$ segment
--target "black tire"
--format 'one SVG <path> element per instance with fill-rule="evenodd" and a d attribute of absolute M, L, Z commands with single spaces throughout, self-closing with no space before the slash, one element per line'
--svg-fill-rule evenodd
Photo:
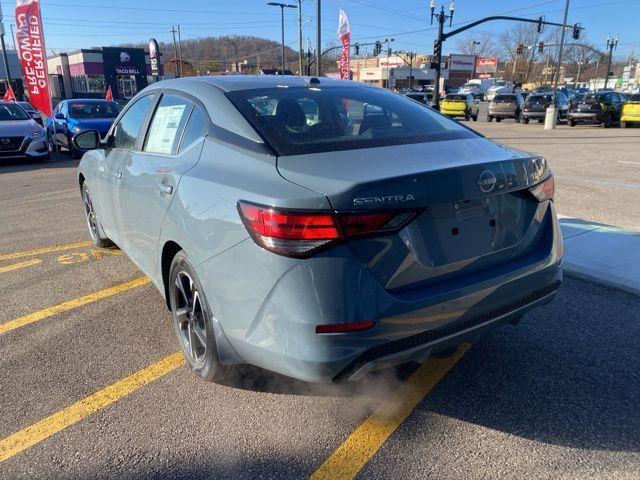
<path fill-rule="evenodd" d="M 96 247 L 103 248 L 113 247 L 113 242 L 106 236 L 97 216 L 93 208 L 90 192 L 87 183 L 83 182 L 81 188 L 86 217 L 87 225 L 93 242 Z"/>
<path fill-rule="evenodd" d="M 611 113 L 606 113 L 601 123 L 603 128 L 609 128 L 612 126 L 613 120 Z"/>
<path fill-rule="evenodd" d="M 538 123 L 540 124 L 544 123 L 544 119 L 538 119 Z"/>
<path fill-rule="evenodd" d="M 569 120 L 568 123 L 570 127 L 575 127 L 576 125 L 576 121 L 574 120 Z"/>
<path fill-rule="evenodd" d="M 168 288 L 170 309 L 172 313 L 172 321 L 179 344 L 190 368 L 194 373 L 206 381 L 219 382 L 232 376 L 233 368 L 219 363 L 211 310 L 205 296 L 200 282 L 186 254 L 181 250 L 174 257 L 170 268 Z"/>
<path fill-rule="evenodd" d="M 476 114 L 472 116 L 472 120 L 475 122 L 479 121 L 478 120 L 478 113 L 476 113 Z"/>
<path fill-rule="evenodd" d="M 470 119 L 470 113 L 471 112 L 467 111 L 466 110 L 464 115 L 465 121 L 469 121 Z"/>
<path fill-rule="evenodd" d="M 530 120 L 529 118 L 525 117 L 526 118 L 522 118 L 524 119 L 522 120 L 524 124 L 529 124 Z"/>
<path fill-rule="evenodd" d="M 502 119 L 501 117 L 496 117 L 496 122 L 499 123 L 503 120 Z"/>
<path fill-rule="evenodd" d="M 487 122 L 491 123 L 493 119 L 493 117 L 491 116 L 487 116 Z"/>

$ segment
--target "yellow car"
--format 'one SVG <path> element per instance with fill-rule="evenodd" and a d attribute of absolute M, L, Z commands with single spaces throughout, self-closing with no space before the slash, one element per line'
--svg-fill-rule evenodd
<path fill-rule="evenodd" d="M 628 98 L 627 102 L 623 105 L 622 112 L 620 120 L 620 126 L 624 128 L 630 125 L 628 124 L 640 123 L 640 94 L 634 94 L 627 97 Z"/>
<path fill-rule="evenodd" d="M 463 117 L 467 120 L 473 119 L 473 121 L 477 121 L 479 112 L 478 102 L 475 101 L 472 94 L 447 94 L 441 103 L 440 110 L 441 113 L 450 117 Z"/>

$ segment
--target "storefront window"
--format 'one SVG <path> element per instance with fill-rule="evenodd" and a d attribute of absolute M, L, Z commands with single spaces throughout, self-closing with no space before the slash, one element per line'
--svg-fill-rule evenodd
<path fill-rule="evenodd" d="M 72 76 L 71 79 L 72 87 L 74 92 L 101 93 L 105 92 L 105 80 L 104 75 L 81 75 L 79 76 Z"/>

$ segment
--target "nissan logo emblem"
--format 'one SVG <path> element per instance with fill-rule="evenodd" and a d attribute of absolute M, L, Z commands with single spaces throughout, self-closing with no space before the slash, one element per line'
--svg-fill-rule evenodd
<path fill-rule="evenodd" d="M 483 193 L 489 193 L 494 190 L 497 181 L 496 177 L 492 171 L 488 170 L 483 171 L 478 179 L 477 184 Z"/>
<path fill-rule="evenodd" d="M 10 139 L 8 138 L 2 138 L 1 140 L 0 138 L 0 142 L 4 145 L 8 145 L 10 143 Z"/>

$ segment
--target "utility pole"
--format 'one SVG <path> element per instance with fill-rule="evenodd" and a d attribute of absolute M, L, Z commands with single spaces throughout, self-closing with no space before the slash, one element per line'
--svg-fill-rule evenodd
<path fill-rule="evenodd" d="M 302 76 L 303 74 L 303 39 L 302 34 L 303 36 L 302 27 L 302 0 L 298 0 L 298 47 L 299 67 L 298 74 Z"/>
<path fill-rule="evenodd" d="M 609 81 L 611 67 L 613 50 L 617 48 L 618 42 L 618 38 L 614 36 L 607 36 L 607 47 L 609 51 L 608 57 L 607 68 L 605 75 L 604 89 L 608 89 L 608 79 Z"/>
<path fill-rule="evenodd" d="M 174 58 L 175 74 L 178 79 L 180 75 L 178 67 L 178 53 L 176 39 L 176 31 L 175 26 L 172 26 L 171 30 L 170 31 L 172 34 L 174 50 Z"/>
<path fill-rule="evenodd" d="M 182 59 L 181 40 L 181 36 L 180 25 L 177 26 L 178 40 L 178 55 L 179 59 L 180 77 L 184 76 L 183 75 L 183 63 Z"/>
<path fill-rule="evenodd" d="M 316 12 L 316 76 L 320 77 L 322 72 L 321 63 L 321 53 L 322 49 L 321 42 L 321 0 L 316 0 L 317 9 Z"/>
<path fill-rule="evenodd" d="M 285 41 L 284 18 L 284 8 L 299 8 L 294 5 L 274 2 L 270 2 L 266 5 L 272 6 L 276 6 L 281 8 L 281 44 L 282 42 L 281 61 L 282 75 L 286 74 L 285 73 Z"/>
<path fill-rule="evenodd" d="M 11 79 L 7 54 L 4 38 L 4 33 L 5 33 L 4 29 L 3 16 L 2 11 L 0 5 L 0 44 L 2 52 L 5 70 L 6 71 L 7 91 L 11 86 Z"/>

